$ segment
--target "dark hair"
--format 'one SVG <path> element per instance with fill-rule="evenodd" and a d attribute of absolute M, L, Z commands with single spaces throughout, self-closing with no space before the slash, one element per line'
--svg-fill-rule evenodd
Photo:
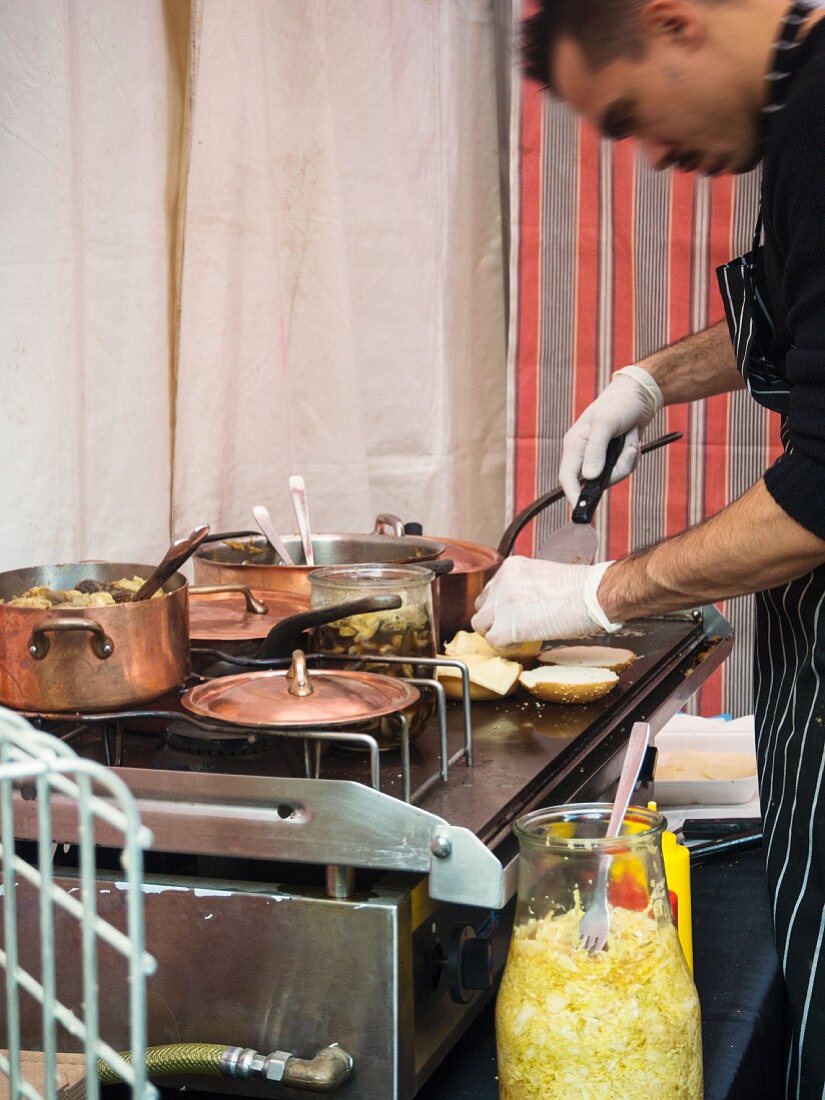
<path fill-rule="evenodd" d="M 591 69 L 596 72 L 618 57 L 641 57 L 644 51 L 644 39 L 637 19 L 646 0 L 539 0 L 538 11 L 521 24 L 521 50 L 524 73 L 527 77 L 552 90 L 553 85 L 550 62 L 552 50 L 560 38 L 569 38 L 579 45 Z"/>

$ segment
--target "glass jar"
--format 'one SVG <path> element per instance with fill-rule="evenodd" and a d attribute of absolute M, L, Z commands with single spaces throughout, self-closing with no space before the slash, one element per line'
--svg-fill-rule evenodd
<path fill-rule="evenodd" d="M 365 670 L 390 676 L 434 679 L 434 667 L 414 663 L 414 657 L 436 657 L 436 633 L 433 606 L 433 572 L 425 567 L 414 565 L 367 564 L 354 566 L 334 566 L 317 569 L 310 573 L 312 610 L 373 595 L 400 595 L 403 604 L 397 609 L 367 613 L 335 621 L 315 628 L 313 641 L 315 652 L 336 656 L 365 658 L 363 663 L 342 662 L 342 668 L 361 667 Z M 420 701 L 403 712 L 409 723 L 411 740 L 421 733 L 436 707 L 435 691 L 419 685 Z M 378 737 L 380 748 L 396 748 L 400 744 L 401 724 L 395 715 L 371 723 L 369 731 Z M 399 663 L 382 661 L 385 656 L 411 658 L 410 662 Z"/>
<path fill-rule="evenodd" d="M 630 807 L 624 820 L 622 837 L 606 839 L 611 805 L 584 804 L 538 810 L 521 818 L 513 826 L 520 845 L 518 898 L 513 936 L 496 1008 L 496 1027 L 500 1100 L 570 1100 L 575 1096 L 591 1100 L 703 1100 L 699 999 L 677 935 L 665 882 L 661 844 L 665 819 L 653 811 Z M 607 863 L 606 893 L 610 927 L 605 950 L 590 953 L 579 945 L 581 918 L 591 905 L 601 860 Z"/>

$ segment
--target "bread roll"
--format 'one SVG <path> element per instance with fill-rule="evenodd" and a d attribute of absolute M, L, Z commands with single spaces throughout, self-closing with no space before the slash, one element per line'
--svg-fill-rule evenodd
<path fill-rule="evenodd" d="M 502 694 L 480 685 L 471 679 L 469 686 L 469 695 L 472 702 L 483 702 L 499 700 L 506 698 L 514 694 L 518 686 L 518 679 L 517 677 L 512 686 Z M 439 680 L 443 685 L 446 697 L 452 701 L 463 702 L 463 684 L 460 677 L 443 677 L 439 675 Z"/>
<path fill-rule="evenodd" d="M 469 654 L 478 654 L 490 657 L 500 657 L 510 661 L 521 662 L 535 659 L 538 655 L 542 645 L 542 641 L 531 641 L 514 643 L 503 647 L 492 647 L 484 636 L 476 632 L 458 631 L 454 637 L 444 646 L 446 655 L 462 659 Z"/>
<path fill-rule="evenodd" d="M 632 650 L 614 647 L 580 645 L 582 646 L 560 646 L 547 649 L 540 654 L 539 660 L 544 664 L 569 667 L 593 667 L 609 669 L 617 673 L 628 667 L 636 660 L 637 656 Z"/>
<path fill-rule="evenodd" d="M 494 651 L 500 656 L 508 660 L 523 662 L 535 660 L 538 656 L 542 645 L 542 641 L 527 641 L 514 643 L 501 647 L 494 647 Z"/>
<path fill-rule="evenodd" d="M 574 667 L 560 666 L 547 666 L 524 672 L 520 676 L 519 681 L 526 689 L 538 698 L 549 702 L 571 704 L 581 704 L 588 703 L 609 693 L 618 684 L 618 675 L 609 669 L 581 666 Z"/>

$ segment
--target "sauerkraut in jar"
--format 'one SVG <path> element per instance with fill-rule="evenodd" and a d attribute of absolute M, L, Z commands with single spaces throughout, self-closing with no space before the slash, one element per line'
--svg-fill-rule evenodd
<path fill-rule="evenodd" d="M 500 1100 L 637 1100 L 645 1096 L 659 1100 L 703 1100 L 699 999 L 679 942 L 666 890 L 661 849 L 664 821 L 659 814 L 631 807 L 626 815 L 621 838 L 605 839 L 611 806 L 582 805 L 537 811 L 517 821 L 515 828 L 520 843 L 519 894 L 515 927 L 496 1009 Z M 579 924 L 590 904 L 601 859 L 610 860 L 607 890 L 610 930 L 605 950 L 590 954 L 579 945 Z"/>

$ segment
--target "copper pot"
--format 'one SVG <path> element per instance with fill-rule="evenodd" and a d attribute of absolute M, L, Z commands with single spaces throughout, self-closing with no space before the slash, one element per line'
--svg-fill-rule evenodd
<path fill-rule="evenodd" d="M 263 536 L 241 532 L 234 535 L 210 536 L 193 557 L 195 581 L 199 585 L 243 585 L 254 590 L 292 595 L 309 600 L 310 588 L 309 576 L 313 568 L 327 565 L 353 565 L 369 563 L 410 564 L 433 560 L 444 552 L 444 544 L 435 540 L 375 533 L 367 534 L 313 534 L 312 541 L 315 558 L 315 567 L 302 564 L 288 566 L 277 564 L 275 554 Z M 302 544 L 299 535 L 285 535 L 282 540 L 294 561 L 303 562 Z"/>
<path fill-rule="evenodd" d="M 475 609 L 475 600 L 503 562 L 503 556 L 495 549 L 473 542 L 435 536 L 445 544 L 445 555 L 453 561 L 453 570 L 438 578 L 439 594 L 439 631 L 442 639 L 449 640 L 460 630 L 471 630 L 470 621 Z"/>
<path fill-rule="evenodd" d="M 178 572 L 165 583 L 163 595 L 144 601 L 103 607 L 34 609 L 0 604 L 0 702 L 15 709 L 38 712 L 98 711 L 146 701 L 183 684 L 189 670 L 188 597 L 186 578 Z M 54 589 L 71 589 L 86 577 L 107 583 L 125 577 L 150 575 L 154 565 L 94 562 L 30 568 L 0 573 L 0 599 L 8 600 L 35 586 L 42 585 Z"/>

